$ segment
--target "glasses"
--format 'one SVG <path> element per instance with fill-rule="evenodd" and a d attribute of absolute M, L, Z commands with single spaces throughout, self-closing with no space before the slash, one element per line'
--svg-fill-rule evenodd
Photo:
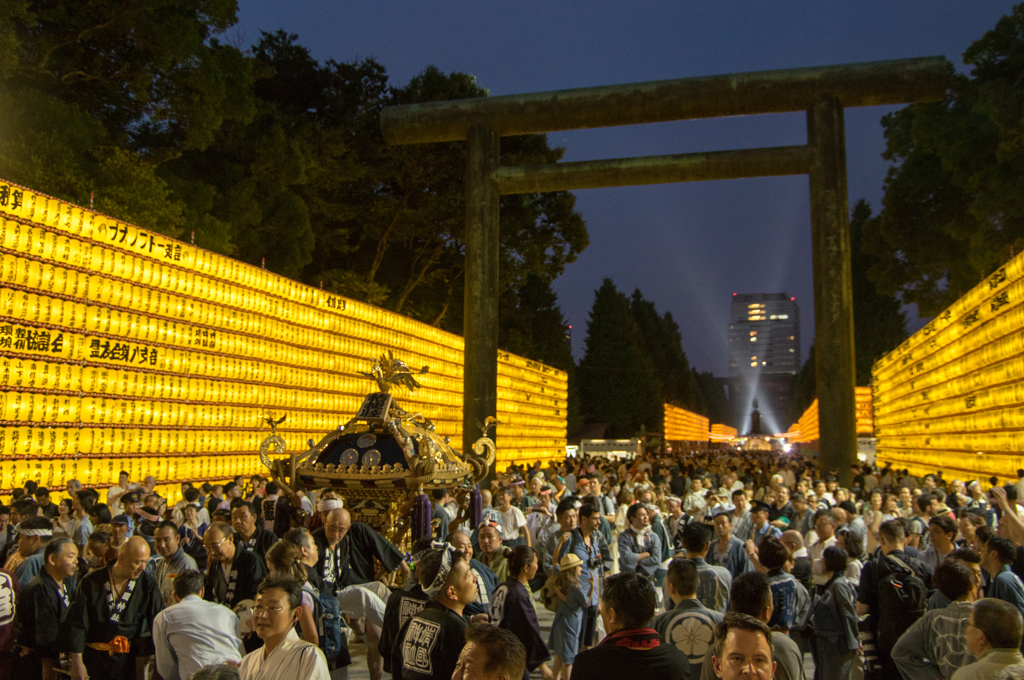
<path fill-rule="evenodd" d="M 228 537 L 225 537 L 215 542 L 204 542 L 204 547 L 208 550 L 214 548 L 218 548 L 223 542 L 227 540 Z"/>
<path fill-rule="evenodd" d="M 971 626 L 977 628 L 976 624 L 971 623 L 969 619 L 967 618 L 962 618 L 960 621 L 961 624 L 967 626 Z"/>
<path fill-rule="evenodd" d="M 254 616 L 259 616 L 264 614 L 268 615 L 274 615 L 284 610 L 284 607 L 265 607 L 261 605 L 258 605 L 250 608 L 250 610 Z"/>

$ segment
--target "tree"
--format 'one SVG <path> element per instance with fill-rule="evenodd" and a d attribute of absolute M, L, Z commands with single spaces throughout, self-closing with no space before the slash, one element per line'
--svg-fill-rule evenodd
<path fill-rule="evenodd" d="M 1024 5 L 1018 5 L 963 54 L 964 62 L 973 67 L 969 76 L 957 75 L 949 65 L 949 89 L 944 102 L 912 105 L 882 118 L 888 146 L 884 156 L 893 163 L 886 178 L 883 207 L 878 220 L 869 221 L 865 228 L 866 246 L 879 260 L 868 273 L 882 294 L 900 293 L 903 303 L 916 303 L 922 316 L 934 316 L 971 288 L 1024 245 L 1024 120 L 1019 113 L 1024 109 Z"/>
<path fill-rule="evenodd" d="M 645 300 L 640 290 L 636 288 L 630 301 L 630 312 L 639 332 L 639 344 L 650 359 L 659 383 L 662 400 L 692 411 L 703 413 L 704 405 L 699 389 L 682 345 L 681 330 L 669 311 L 660 317 L 653 302 Z"/>
<path fill-rule="evenodd" d="M 856 385 L 866 386 L 871 384 L 871 369 L 874 363 L 887 353 L 897 347 L 907 336 L 906 321 L 899 299 L 894 295 L 882 295 L 868 276 L 869 271 L 878 259 L 864 251 L 863 236 L 866 225 L 871 219 L 871 207 L 863 198 L 853 208 L 850 224 L 852 282 L 853 300 L 855 357 L 856 365 Z"/>
<path fill-rule="evenodd" d="M 596 293 L 587 328 L 586 351 L 578 370 L 581 395 L 585 419 L 589 422 L 610 424 L 611 437 L 622 438 L 633 437 L 643 424 L 649 431 L 660 431 L 663 420 L 660 387 L 650 358 L 642 348 L 638 338 L 639 331 L 631 316 L 628 298 L 617 290 L 611 279 L 606 278 Z"/>
<path fill-rule="evenodd" d="M 188 3 L 166 0 L 129 3 L 93 0 L 69 3 L 5 0 L 0 45 L 0 95 L 4 128 L 0 148 L 0 170 L 5 178 L 86 206 L 94 195 L 96 209 L 175 237 L 183 235 L 186 203 L 175 195 L 156 171 L 160 164 L 188 149 L 200 149 L 210 144 L 223 122 L 251 116 L 251 80 L 248 62 L 237 48 L 221 44 L 216 38 L 234 23 L 237 7 L 233 0 L 200 0 Z"/>
<path fill-rule="evenodd" d="M 703 413 L 710 419 L 711 423 L 720 423 L 731 425 L 733 418 L 728 398 L 721 380 L 714 376 L 712 372 L 699 372 L 694 369 L 693 374 L 699 390 L 704 407 Z"/>

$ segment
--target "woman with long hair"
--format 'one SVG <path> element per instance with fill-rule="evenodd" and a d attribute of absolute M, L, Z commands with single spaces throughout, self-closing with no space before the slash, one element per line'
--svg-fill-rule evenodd
<path fill-rule="evenodd" d="M 526 663 L 527 675 L 538 667 L 545 679 L 551 678 L 551 672 L 545 663 L 550 657 L 547 645 L 542 637 L 528 582 L 536 575 L 538 567 L 538 553 L 530 546 L 522 545 L 513 548 L 508 558 L 509 578 L 492 593 L 489 611 L 490 623 L 510 631 L 522 642 L 526 649 Z"/>
<path fill-rule="evenodd" d="M 270 576 L 280 575 L 295 581 L 302 587 L 302 599 L 298 621 L 296 625 L 296 632 L 300 634 L 301 639 L 314 645 L 319 645 L 319 638 L 314 615 L 319 595 L 307 581 L 307 568 L 302 562 L 302 554 L 299 547 L 287 541 L 278 541 L 266 552 L 266 560 Z"/>

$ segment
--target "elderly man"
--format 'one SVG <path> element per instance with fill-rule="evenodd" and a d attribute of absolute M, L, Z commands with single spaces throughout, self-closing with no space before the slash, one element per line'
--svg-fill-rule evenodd
<path fill-rule="evenodd" d="M 264 564 L 255 553 L 243 549 L 239 549 L 235 542 L 235 534 L 233 528 L 225 523 L 216 522 L 208 528 L 203 537 L 203 542 L 209 556 L 210 562 L 204 588 L 204 598 L 209 601 L 226 606 L 233 610 L 247 600 L 255 600 L 257 586 L 267 574 Z"/>
<path fill-rule="evenodd" d="M 462 531 L 456 531 L 449 536 L 449 543 L 462 554 L 463 559 L 469 563 L 471 571 L 476 579 L 478 587 L 477 597 L 475 601 L 466 605 L 464 612 L 467 616 L 473 616 L 479 614 L 486 614 L 489 610 L 490 598 L 496 588 L 501 584 L 494 572 L 482 563 L 473 558 L 473 550 L 470 537 Z"/>
<path fill-rule="evenodd" d="M 150 553 L 147 542 L 140 537 L 132 537 L 121 546 L 115 563 L 112 567 L 88 574 L 81 581 L 60 628 L 59 637 L 71 656 L 71 676 L 73 680 L 83 680 L 87 677 L 115 680 L 135 680 L 138 672 L 148 664 L 153 650 L 149 634 L 156 616 L 163 608 L 162 599 L 156 581 L 144 572 Z"/>
<path fill-rule="evenodd" d="M 647 578 L 637 573 L 624 572 L 609 577 L 605 582 L 604 593 L 600 603 L 600 614 L 608 635 L 600 644 L 577 655 L 571 672 L 581 678 L 657 678 L 661 680 L 680 680 L 690 677 L 690 662 L 688 656 L 674 646 L 662 643 L 656 631 L 647 627 L 655 613 L 657 597 L 653 583 Z"/>
<path fill-rule="evenodd" d="M 18 525 L 18 533 L 19 537 L 18 550 L 21 560 L 14 572 L 20 586 L 24 589 L 42 568 L 44 563 L 44 551 L 47 544 L 51 541 L 53 530 L 52 521 L 42 516 L 33 516 L 25 519 Z"/>
<path fill-rule="evenodd" d="M 953 673 L 951 680 L 986 680 L 990 678 L 998 678 L 1005 668 L 1024 664 L 1024 659 L 1019 650 L 1024 632 L 1024 624 L 1020 610 L 1006 602 L 989 598 L 985 598 L 975 602 L 967 622 L 965 633 L 967 648 L 978 660 L 959 669 Z"/>
<path fill-rule="evenodd" d="M 48 543 L 44 551 L 44 563 L 42 569 L 22 590 L 18 603 L 18 653 L 14 654 L 12 667 L 13 677 L 25 679 L 50 678 L 54 668 L 59 665 L 60 651 L 57 642 L 58 629 L 74 593 L 76 583 L 75 576 L 78 566 L 78 550 L 71 539 L 59 536 Z"/>
<path fill-rule="evenodd" d="M 203 600 L 204 576 L 193 568 L 180 571 L 173 581 L 172 599 L 175 604 L 157 615 L 153 625 L 153 638 L 155 649 L 157 671 L 163 680 L 186 680 L 194 673 L 204 667 L 225 662 L 239 664 L 243 655 L 242 643 L 238 635 L 238 618 L 229 608 Z"/>
<path fill-rule="evenodd" d="M 702 480 L 704 479 L 702 475 L 695 475 L 691 482 L 691 490 L 686 496 L 683 502 L 683 510 L 689 515 L 698 521 L 702 521 L 708 506 L 704 493 Z"/>
<path fill-rule="evenodd" d="M 352 521 L 348 509 L 338 508 L 329 511 L 324 519 L 324 526 L 312 533 L 319 552 L 317 569 L 323 580 L 322 592 L 330 592 L 337 597 L 341 611 L 351 613 L 360 618 L 365 618 L 368 643 L 367 661 L 371 680 L 379 680 L 383 672 L 383 660 L 378 651 L 379 639 L 385 604 L 379 596 L 372 602 L 368 602 L 363 588 L 352 587 L 375 582 L 374 559 L 380 562 L 386 572 L 391 572 L 400 567 L 408 577 L 409 571 L 402 552 L 393 544 L 364 523 Z M 377 590 L 377 594 L 387 596 L 386 592 Z"/>
<path fill-rule="evenodd" d="M 526 648 L 519 639 L 509 631 L 490 624 L 473 624 L 465 630 L 466 643 L 461 653 L 451 680 L 516 680 L 526 675 Z"/>
<path fill-rule="evenodd" d="M 176 575 L 186 570 L 198 570 L 197 564 L 194 559 L 185 553 L 179 544 L 179 536 L 178 529 L 172 521 L 163 521 L 157 527 L 154 533 L 153 548 L 160 558 L 151 560 L 146 571 L 155 578 L 161 591 L 165 606 L 169 606 L 175 602 L 174 595 L 174 583 Z"/>
<path fill-rule="evenodd" d="M 253 551 L 265 563 L 267 550 L 279 539 L 270 531 L 257 525 L 257 516 L 253 506 L 249 501 L 237 500 L 232 504 L 231 511 L 232 525 L 235 531 L 238 546 L 243 549 Z"/>

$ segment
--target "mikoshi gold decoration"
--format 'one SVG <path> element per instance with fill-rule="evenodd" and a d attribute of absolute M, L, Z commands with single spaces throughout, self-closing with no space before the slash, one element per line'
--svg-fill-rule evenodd
<path fill-rule="evenodd" d="M 123 468 L 135 482 L 148 473 L 158 478 L 158 492 L 174 503 L 180 498 L 180 481 L 216 482 L 263 472 L 258 450 L 271 425 L 264 419 L 273 412 L 279 441 L 265 451 L 269 457 L 308 449 L 308 442 L 352 417 L 364 400 L 365 357 L 395 352 L 411 365 L 432 367 L 426 375 L 409 368 L 409 378 L 423 386 L 403 401 L 406 408 L 434 422 L 437 434 L 459 440 L 462 434 L 463 338 L 417 321 L 313 287 L 0 180 L 0 495 L 30 479 L 57 490 L 71 477 L 98 489 L 114 484 Z M 503 351 L 498 356 L 497 467 L 565 456 L 567 373 Z"/>
<path fill-rule="evenodd" d="M 1011 259 L 873 366 L 873 400 L 878 460 L 920 475 L 942 469 L 951 478 L 1016 480 L 1016 470 L 1024 465 L 1024 262 L 1024 253 Z"/>
<path fill-rule="evenodd" d="M 341 496 L 354 519 L 366 522 L 400 545 L 408 534 L 411 499 L 426 489 L 437 488 L 457 489 L 456 497 L 460 504 L 468 503 L 470 489 L 485 476 L 495 460 L 495 443 L 486 433 L 498 422 L 491 417 L 482 427 L 483 435 L 474 443 L 472 452 L 461 453 L 451 447 L 449 438 L 437 434 L 434 424 L 420 413 L 410 413 L 399 406 L 390 391 L 394 386 L 406 386 L 412 393 L 418 386 L 407 365 L 389 353 L 375 361 L 372 372 L 362 374 L 375 380 L 380 391 L 367 395 L 356 415 L 343 425 L 328 433 L 302 453 L 292 452 L 288 459 L 263 460 L 273 477 L 288 492 L 331 488 Z M 260 449 L 270 446 L 275 435 L 270 435 Z"/>

